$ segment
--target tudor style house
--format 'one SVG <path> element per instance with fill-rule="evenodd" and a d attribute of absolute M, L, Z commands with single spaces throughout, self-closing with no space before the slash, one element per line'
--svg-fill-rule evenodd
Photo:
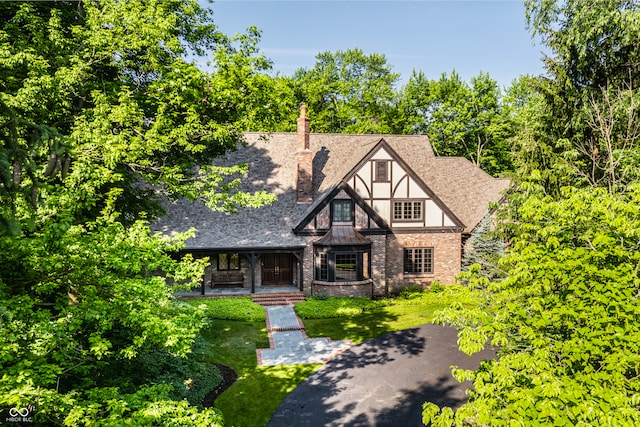
<path fill-rule="evenodd" d="M 452 283 L 461 266 L 463 243 L 489 211 L 490 203 L 500 201 L 509 184 L 509 180 L 493 178 L 464 158 L 434 156 L 427 136 L 321 134 L 309 133 L 309 121 L 302 106 L 297 133 L 245 133 L 246 144 L 219 160 L 224 165 L 248 163 L 249 169 L 242 186 L 245 191 L 265 190 L 277 195 L 277 201 L 266 207 L 241 210 L 235 214 L 211 211 L 202 204 L 180 200 L 167 206 L 168 215 L 159 221 L 154 228 L 169 234 L 195 227 L 198 236 L 187 241 L 187 251 L 197 256 L 208 256 L 211 262 L 203 280 L 203 287 L 241 287 L 253 293 L 263 287 L 294 286 L 308 295 L 369 296 L 401 291 L 404 286 L 432 284 L 436 280 L 443 284 Z"/>

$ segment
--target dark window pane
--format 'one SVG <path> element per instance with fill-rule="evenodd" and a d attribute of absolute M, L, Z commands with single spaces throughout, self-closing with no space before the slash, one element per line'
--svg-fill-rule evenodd
<path fill-rule="evenodd" d="M 410 274 L 421 273 L 433 273 L 433 248 L 416 248 L 414 249 L 404 249 L 404 273 Z"/>
<path fill-rule="evenodd" d="M 421 219 L 422 217 L 421 209 L 422 207 L 422 202 L 414 202 L 413 205 L 413 219 Z"/>
<path fill-rule="evenodd" d="M 229 269 L 236 270 L 240 269 L 240 261 L 239 254 L 235 253 L 236 254 L 230 254 L 229 257 Z"/>
<path fill-rule="evenodd" d="M 425 249 L 424 250 L 424 265 L 423 272 L 426 273 L 432 273 L 433 271 L 433 249 L 431 248 L 427 248 Z"/>
<path fill-rule="evenodd" d="M 227 270 L 229 269 L 229 265 L 228 254 L 219 254 L 218 257 L 218 270 Z"/>
<path fill-rule="evenodd" d="M 319 280 L 328 280 L 328 276 L 327 253 L 318 253 L 316 257 L 316 278 Z"/>
<path fill-rule="evenodd" d="M 388 180 L 388 166 L 387 168 L 388 162 L 386 161 L 376 161 L 375 164 L 375 181 L 378 182 L 387 182 Z"/>
<path fill-rule="evenodd" d="M 350 254 L 335 254 L 335 281 L 344 281 L 357 280 L 356 256 L 355 252 Z"/>
<path fill-rule="evenodd" d="M 402 219 L 402 202 L 394 202 L 394 220 L 398 220 Z"/>
<path fill-rule="evenodd" d="M 343 200 L 339 201 L 333 201 L 333 222 L 352 222 L 352 206 L 351 201 L 347 200 Z"/>
<path fill-rule="evenodd" d="M 404 201 L 400 202 L 394 202 L 394 209 L 393 216 L 394 220 L 418 220 L 422 219 L 422 210 L 423 202 L 421 201 L 414 202 L 408 201 Z"/>

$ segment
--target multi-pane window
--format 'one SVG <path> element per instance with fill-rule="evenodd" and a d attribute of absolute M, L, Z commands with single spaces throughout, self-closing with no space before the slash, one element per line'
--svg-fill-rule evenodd
<path fill-rule="evenodd" d="M 394 201 L 394 207 L 393 216 L 394 220 L 421 220 L 423 213 L 423 201 Z"/>
<path fill-rule="evenodd" d="M 240 270 L 240 259 L 239 254 L 235 253 L 222 253 L 218 255 L 218 261 L 217 270 Z"/>
<path fill-rule="evenodd" d="M 337 252 L 330 250 L 326 252 L 317 251 L 315 254 L 315 271 L 314 280 L 333 282 L 347 282 L 364 280 L 370 277 L 370 255 L 369 251 L 344 252 Z"/>
<path fill-rule="evenodd" d="M 333 222 L 352 222 L 352 202 L 349 200 L 333 200 Z"/>
<path fill-rule="evenodd" d="M 335 255 L 335 281 L 346 281 L 357 280 L 357 274 L 356 253 L 339 253 Z"/>
<path fill-rule="evenodd" d="M 433 273 L 433 248 L 408 248 L 404 250 L 404 273 L 407 274 Z"/>
<path fill-rule="evenodd" d="M 327 253 L 318 253 L 316 258 L 317 262 L 316 269 L 316 278 L 319 280 L 328 280 L 328 272 Z"/>
<path fill-rule="evenodd" d="M 374 162 L 375 166 L 374 182 L 389 182 L 388 170 L 388 166 L 389 162 L 385 160 L 379 160 Z"/>

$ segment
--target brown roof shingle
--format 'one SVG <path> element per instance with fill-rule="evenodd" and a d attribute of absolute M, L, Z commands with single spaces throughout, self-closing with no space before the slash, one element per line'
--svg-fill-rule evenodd
<path fill-rule="evenodd" d="M 257 209 L 244 209 L 235 214 L 213 212 L 198 202 L 192 203 L 182 200 L 166 205 L 168 215 L 154 224 L 154 229 L 171 234 L 194 227 L 198 230 L 197 236 L 187 242 L 189 248 L 254 248 L 303 246 L 305 242 L 291 231 L 314 205 L 296 203 L 296 175 L 295 156 L 297 137 L 296 133 L 245 133 L 246 145 L 218 160 L 215 164 L 228 165 L 248 162 L 249 170 L 241 189 L 247 191 L 265 190 L 277 195 L 277 201 L 272 205 Z M 371 150 L 383 138 L 388 144 L 465 225 L 465 231 L 470 232 L 488 211 L 488 204 L 501 200 L 501 193 L 509 186 L 509 181 L 493 178 L 465 159 L 457 158 L 435 157 L 426 136 L 318 134 L 312 133 L 310 137 L 310 148 L 315 154 L 313 160 L 313 184 L 316 203 L 345 177 Z"/>

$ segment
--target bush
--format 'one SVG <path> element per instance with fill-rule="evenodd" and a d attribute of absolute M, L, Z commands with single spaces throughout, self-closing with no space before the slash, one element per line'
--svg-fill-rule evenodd
<path fill-rule="evenodd" d="M 423 288 L 419 285 L 415 285 L 408 287 L 404 287 L 403 289 L 398 296 L 399 298 L 407 300 L 408 299 L 413 299 L 420 298 L 424 292 Z"/>
<path fill-rule="evenodd" d="M 439 281 L 437 280 L 430 285 L 429 290 L 432 292 L 436 293 L 440 293 L 444 291 L 446 289 L 445 286 L 441 285 Z"/>
<path fill-rule="evenodd" d="M 211 319 L 244 321 L 251 322 L 266 321 L 266 316 L 264 307 L 254 303 L 250 297 L 236 297 L 232 298 L 204 298 L 192 300 L 188 300 L 188 303 L 197 306 L 205 306 L 207 317 Z"/>
<path fill-rule="evenodd" d="M 296 304 L 295 308 L 296 312 L 301 319 L 319 319 L 326 318 L 347 317 L 359 314 L 365 311 L 375 308 L 389 305 L 388 300 L 373 300 L 369 298 L 326 297 L 322 296 L 319 297 L 312 297 L 303 302 Z"/>

